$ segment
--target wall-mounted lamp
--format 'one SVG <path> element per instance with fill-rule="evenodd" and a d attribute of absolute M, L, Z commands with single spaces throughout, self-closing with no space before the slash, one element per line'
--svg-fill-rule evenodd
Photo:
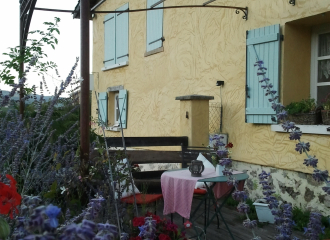
<path fill-rule="evenodd" d="M 187 110 L 186 113 L 186 118 L 189 119 L 189 115 Z"/>
<path fill-rule="evenodd" d="M 216 86 L 224 86 L 224 81 L 217 81 L 216 84 Z"/>

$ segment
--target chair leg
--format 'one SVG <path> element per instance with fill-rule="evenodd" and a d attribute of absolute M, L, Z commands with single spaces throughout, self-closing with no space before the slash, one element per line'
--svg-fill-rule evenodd
<path fill-rule="evenodd" d="M 204 204 L 204 230 L 206 235 L 206 230 L 207 218 L 206 213 L 207 215 L 207 200 L 205 197 Z"/>

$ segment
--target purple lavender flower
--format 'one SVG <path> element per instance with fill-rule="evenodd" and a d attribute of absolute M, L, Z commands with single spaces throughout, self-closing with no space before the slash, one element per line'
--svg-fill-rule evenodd
<path fill-rule="evenodd" d="M 146 217 L 145 220 L 145 224 L 143 226 L 139 227 L 140 232 L 139 236 L 142 238 L 147 239 L 153 239 L 155 238 L 156 230 L 156 221 L 151 218 L 153 217 Z"/>
<path fill-rule="evenodd" d="M 326 181 L 328 177 L 328 172 L 327 170 L 323 170 L 323 171 L 318 169 L 314 169 L 312 176 L 314 179 L 314 180 L 319 182 Z"/>
<path fill-rule="evenodd" d="M 243 213 L 248 213 L 250 210 L 249 205 L 245 203 L 239 203 L 237 207 L 238 212 Z"/>
<path fill-rule="evenodd" d="M 311 211 L 310 218 L 307 228 L 304 228 L 304 234 L 311 240 L 318 240 L 319 238 L 319 234 L 320 232 L 324 233 L 324 228 L 321 223 L 321 219 L 322 215 L 320 213 L 312 212 Z"/>
<path fill-rule="evenodd" d="M 58 224 L 58 220 L 57 217 L 58 215 L 61 211 L 61 209 L 56 206 L 53 206 L 51 203 L 50 206 L 49 204 L 45 210 L 45 214 L 48 216 L 49 220 L 49 223 L 52 228 L 57 228 Z"/>
<path fill-rule="evenodd" d="M 307 159 L 304 159 L 304 163 L 302 164 L 305 164 L 307 166 L 311 166 L 315 168 L 317 167 L 318 159 L 315 158 L 315 156 L 313 157 L 309 155 Z"/>
<path fill-rule="evenodd" d="M 218 149 L 217 154 L 220 158 L 226 157 L 228 154 L 228 150 L 219 150 Z"/>
<path fill-rule="evenodd" d="M 294 122 L 286 121 L 286 122 L 282 124 L 282 128 L 286 131 L 293 130 L 295 129 L 295 123 Z"/>
<path fill-rule="evenodd" d="M 231 164 L 232 162 L 233 161 L 229 158 L 221 158 L 223 159 L 219 160 L 219 164 L 222 166 L 227 166 Z"/>
<path fill-rule="evenodd" d="M 247 198 L 248 197 L 245 191 L 241 191 L 237 190 L 233 192 L 232 195 L 233 199 L 237 201 L 245 201 Z"/>
<path fill-rule="evenodd" d="M 295 150 L 301 154 L 303 153 L 301 152 L 310 151 L 310 144 L 308 141 L 307 143 L 303 142 L 300 142 L 296 144 L 296 146 Z"/>
<path fill-rule="evenodd" d="M 285 120 L 287 116 L 287 111 L 283 110 L 277 114 L 277 119 L 280 120 Z"/>
<path fill-rule="evenodd" d="M 233 175 L 231 170 L 225 169 L 222 171 L 224 176 L 229 176 Z"/>
<path fill-rule="evenodd" d="M 322 187 L 322 191 L 323 190 L 328 194 L 330 195 L 330 187 L 328 186 L 324 187 Z"/>
<path fill-rule="evenodd" d="M 302 132 L 297 130 L 296 130 L 292 132 L 291 131 L 289 138 L 291 140 L 300 140 L 300 138 L 302 134 Z"/>
<path fill-rule="evenodd" d="M 253 229 L 257 227 L 257 222 L 256 220 L 252 220 L 252 221 L 249 219 L 247 219 L 243 221 L 243 226 L 246 228 Z"/>

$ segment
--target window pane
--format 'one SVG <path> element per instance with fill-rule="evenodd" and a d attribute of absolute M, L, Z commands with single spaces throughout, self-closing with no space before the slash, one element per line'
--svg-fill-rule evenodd
<path fill-rule="evenodd" d="M 330 93 L 330 85 L 328 86 L 318 86 L 317 89 L 317 102 L 318 104 L 322 103 L 322 100 L 324 100 L 327 94 Z"/>
<path fill-rule="evenodd" d="M 330 33 L 326 33 L 324 34 L 320 34 L 319 37 L 319 57 L 330 55 Z"/>
<path fill-rule="evenodd" d="M 326 60 L 322 60 L 318 61 L 318 82 L 330 82 L 330 60 L 328 59 Z"/>

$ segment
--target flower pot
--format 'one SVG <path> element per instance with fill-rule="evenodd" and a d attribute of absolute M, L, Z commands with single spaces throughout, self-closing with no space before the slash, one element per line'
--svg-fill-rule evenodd
<path fill-rule="evenodd" d="M 217 164 L 216 168 L 216 172 L 219 176 L 223 176 L 223 171 L 225 168 L 226 167 L 219 164 Z"/>
<path fill-rule="evenodd" d="M 321 114 L 320 112 L 310 112 L 312 113 L 308 113 L 290 114 L 288 116 L 288 120 L 298 125 L 316 125 L 322 123 L 322 119 Z"/>
<path fill-rule="evenodd" d="M 255 206 L 259 222 L 265 222 L 274 223 L 275 221 L 274 217 L 271 212 L 271 209 L 269 209 L 269 204 L 266 203 L 266 200 L 262 199 L 258 199 L 252 204 Z"/>
<path fill-rule="evenodd" d="M 324 125 L 330 125 L 330 110 L 322 110 L 321 112 L 322 116 L 322 120 Z"/>

